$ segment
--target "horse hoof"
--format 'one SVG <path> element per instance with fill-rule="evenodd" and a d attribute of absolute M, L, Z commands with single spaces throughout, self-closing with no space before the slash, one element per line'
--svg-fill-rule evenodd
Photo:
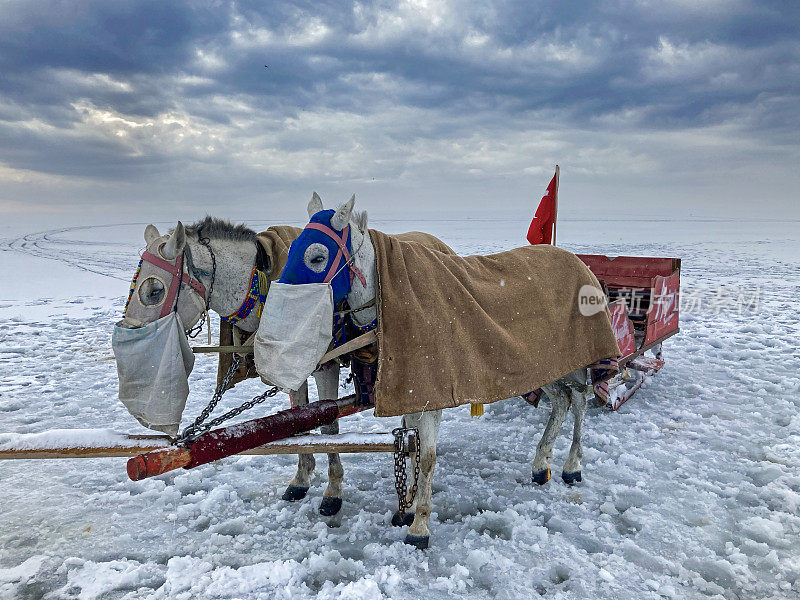
<path fill-rule="evenodd" d="M 289 485 L 282 496 L 282 500 L 292 502 L 300 500 L 304 498 L 307 494 L 309 487 L 305 487 Z"/>
<path fill-rule="evenodd" d="M 539 471 L 534 471 L 532 474 L 532 482 L 539 485 L 543 485 L 547 483 L 551 478 L 551 470 L 549 468 Z"/>
<path fill-rule="evenodd" d="M 420 550 L 428 549 L 429 545 L 429 535 L 423 536 L 419 536 L 408 534 L 405 538 L 405 543 L 415 547 Z"/>
<path fill-rule="evenodd" d="M 391 521 L 391 525 L 396 527 L 409 526 L 413 523 L 414 517 L 414 513 L 406 512 L 404 517 L 401 519 L 399 511 L 396 511 L 392 517 Z"/>
<path fill-rule="evenodd" d="M 342 506 L 342 498 L 332 497 L 323 497 L 322 501 L 319 508 L 319 513 L 323 516 L 332 516 L 338 513 Z"/>
<path fill-rule="evenodd" d="M 571 485 L 577 482 L 581 482 L 582 480 L 581 471 L 577 471 L 575 472 L 562 472 L 562 479 L 566 484 Z"/>

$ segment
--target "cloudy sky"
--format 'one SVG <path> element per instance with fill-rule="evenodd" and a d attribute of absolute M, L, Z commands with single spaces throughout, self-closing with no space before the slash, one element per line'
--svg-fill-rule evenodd
<path fill-rule="evenodd" d="M 573 216 L 616 213 L 732 217 L 800 217 L 800 2 L 790 1 L 702 0 L 609 0 L 596 2 L 414 1 L 396 3 L 294 2 L 58 2 L 0 1 L 0 214 L 99 214 L 111 222 L 137 214 L 168 217 L 209 212 L 238 219 L 301 211 L 314 189 L 332 204 L 356 193 L 361 206 L 375 212 L 465 209 L 475 214 L 535 206 L 558 162 L 562 167 L 561 213 Z"/>

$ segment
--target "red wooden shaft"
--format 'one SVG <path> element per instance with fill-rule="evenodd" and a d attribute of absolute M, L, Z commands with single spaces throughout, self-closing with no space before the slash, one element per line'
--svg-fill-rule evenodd
<path fill-rule="evenodd" d="M 192 460 L 184 467 L 189 469 L 280 439 L 332 423 L 338 418 L 338 403 L 333 400 L 323 400 L 303 406 L 290 408 L 268 416 L 225 427 L 202 434 L 189 445 Z"/>
<path fill-rule="evenodd" d="M 274 441 L 311 430 L 334 422 L 338 418 L 373 407 L 355 405 L 355 394 L 338 400 L 323 400 L 281 411 L 275 414 L 207 432 L 199 436 L 185 448 L 173 447 L 153 451 L 131 458 L 128 462 L 127 469 L 129 477 L 135 481 L 161 474 L 182 467 L 189 469 Z"/>
<path fill-rule="evenodd" d="M 127 465 L 127 472 L 130 479 L 134 481 L 138 481 L 145 478 L 164 473 L 188 465 L 191 460 L 191 455 L 188 449 L 180 447 L 170 447 L 149 452 L 134 457 L 128 460 Z"/>

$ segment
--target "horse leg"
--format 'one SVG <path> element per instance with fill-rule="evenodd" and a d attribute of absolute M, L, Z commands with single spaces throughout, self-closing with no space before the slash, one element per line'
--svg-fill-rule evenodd
<path fill-rule="evenodd" d="M 411 499 L 411 491 L 410 489 L 406 495 L 407 504 L 410 500 L 413 503 L 401 518 L 399 510 L 394 513 L 391 520 L 391 525 L 396 527 L 409 526 L 413 523 L 414 517 L 414 509 L 418 495 Z M 416 464 L 416 452 L 411 452 L 409 455 L 410 464 Z M 401 419 L 401 426 L 404 428 L 409 427 L 405 415 Z"/>
<path fill-rule="evenodd" d="M 328 453 L 328 484 L 323 494 L 323 499 L 319 508 L 320 515 L 331 516 L 338 513 L 342 505 L 342 494 L 343 468 L 339 453 Z M 314 375 L 317 385 L 319 399 L 338 399 L 339 374 L 339 365 L 332 361 L 322 366 Z M 323 434 L 339 434 L 339 423 L 335 422 L 320 429 Z"/>
<path fill-rule="evenodd" d="M 562 478 L 567 485 L 582 481 L 581 470 L 581 461 L 583 454 L 581 441 L 582 431 L 582 427 L 586 412 L 587 404 L 587 399 L 586 395 L 576 390 L 571 390 L 571 405 L 574 418 L 573 439 L 567 460 L 565 461 L 562 473 Z"/>
<path fill-rule="evenodd" d="M 405 542 L 419 549 L 426 549 L 429 545 L 430 533 L 427 524 L 431 510 L 432 479 L 436 460 L 436 445 L 442 412 L 440 410 L 407 415 L 405 421 L 409 427 L 417 427 L 419 431 L 420 470 L 414 508 L 414 519 L 408 530 Z"/>
<path fill-rule="evenodd" d="M 298 454 L 298 468 L 296 474 L 283 494 L 282 499 L 288 501 L 296 501 L 305 497 L 310 486 L 310 479 L 315 467 L 315 459 L 313 454 Z M 306 381 L 299 390 L 290 394 L 291 402 L 292 407 L 301 406 L 308 404 L 308 386 Z"/>
<path fill-rule="evenodd" d="M 554 382 L 543 387 L 551 402 L 551 413 L 541 439 L 537 447 L 537 451 L 533 462 L 532 475 L 533 482 L 542 485 L 549 481 L 551 475 L 549 463 L 552 458 L 552 450 L 566 416 L 569 405 L 568 391 L 564 386 Z"/>

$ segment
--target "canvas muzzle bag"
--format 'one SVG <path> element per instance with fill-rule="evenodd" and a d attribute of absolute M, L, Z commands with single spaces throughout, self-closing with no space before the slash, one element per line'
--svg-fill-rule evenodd
<path fill-rule="evenodd" d="M 269 291 L 254 342 L 254 357 L 256 369 L 264 382 L 287 390 L 298 390 L 316 368 L 319 361 L 328 349 L 332 340 L 333 314 L 333 292 L 330 283 L 289 284 L 273 282 Z"/>
<path fill-rule="evenodd" d="M 132 329 L 115 326 L 112 336 L 112 346 L 116 360 L 119 379 L 119 398 L 131 414 L 145 427 L 175 436 L 179 429 L 181 418 L 189 392 L 188 379 L 194 364 L 194 358 L 179 313 L 171 312 L 167 315 L 142 327 Z"/>

